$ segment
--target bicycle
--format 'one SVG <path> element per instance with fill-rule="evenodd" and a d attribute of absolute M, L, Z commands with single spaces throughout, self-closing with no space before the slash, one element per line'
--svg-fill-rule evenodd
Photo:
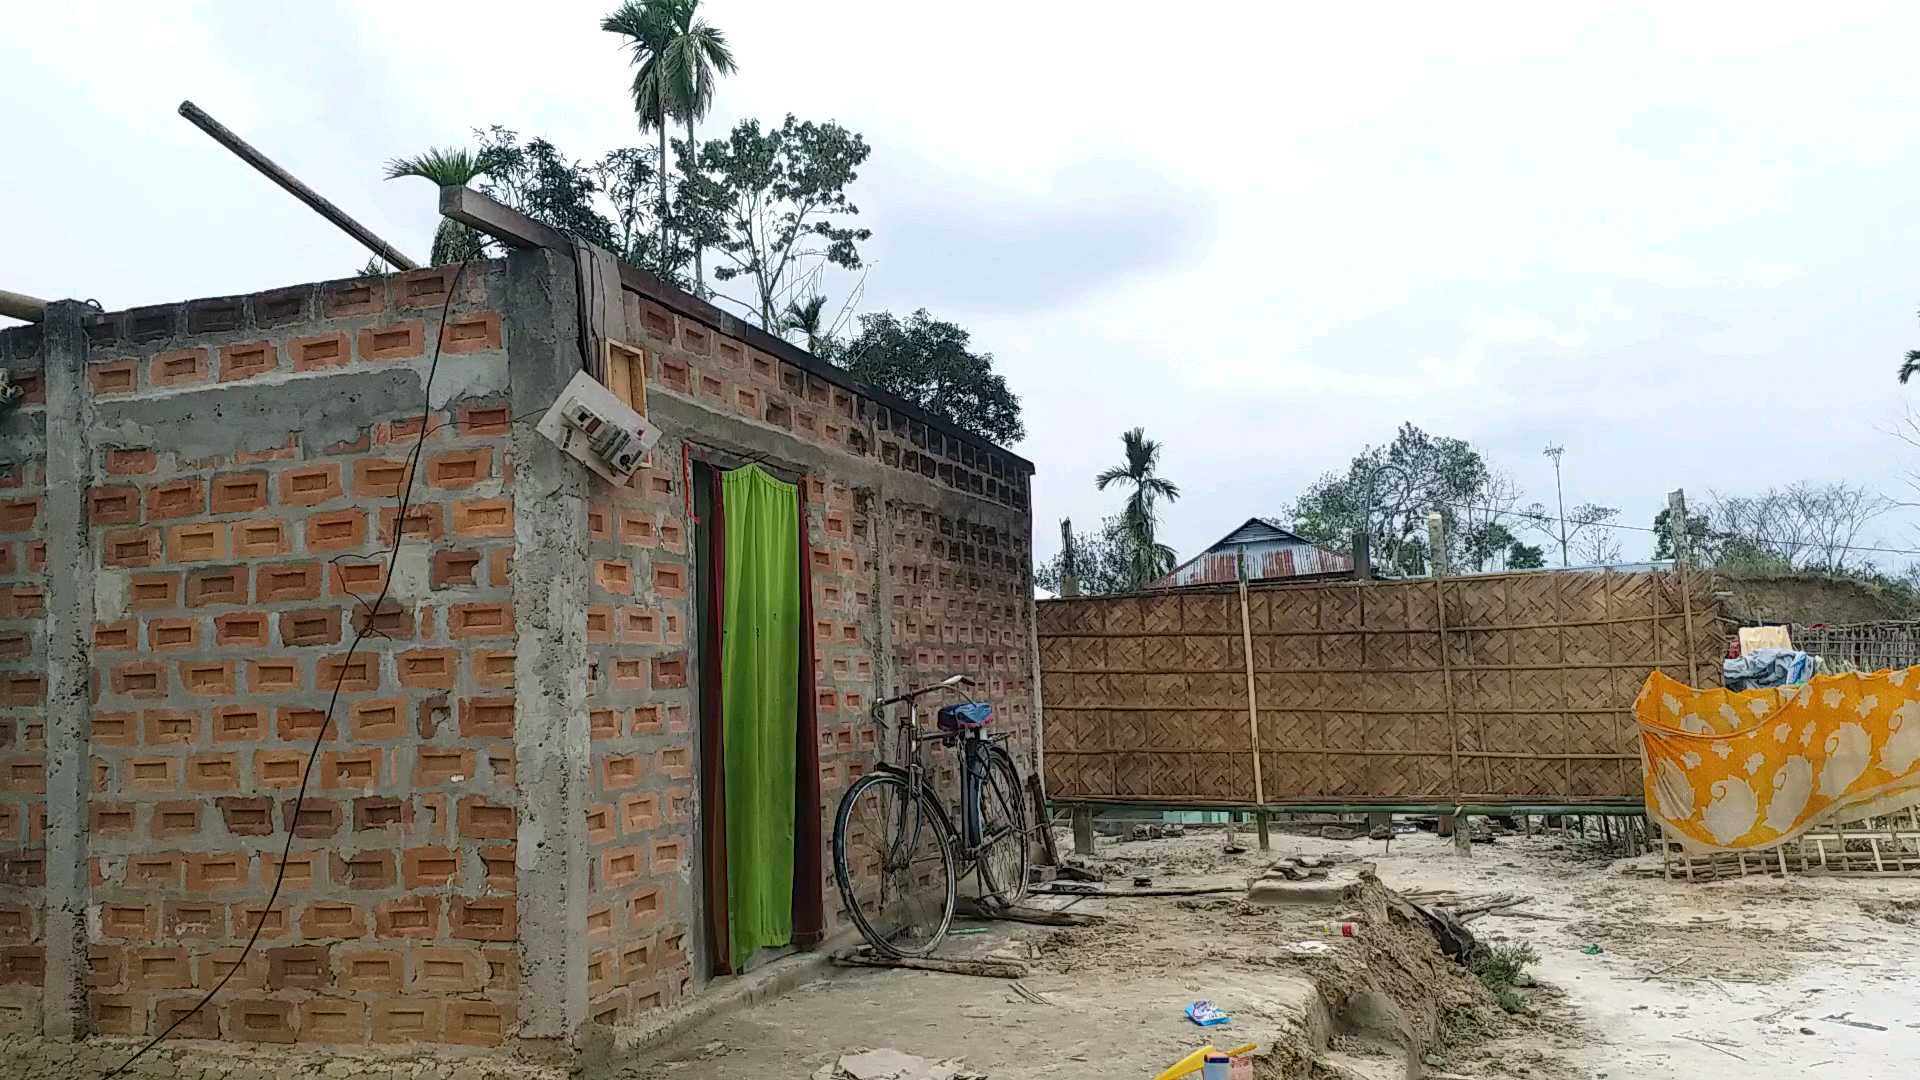
<path fill-rule="evenodd" d="M 958 900 L 958 881 L 969 872 L 977 873 L 982 907 L 1001 911 L 1018 903 L 1027 892 L 1029 832 L 1017 769 L 1004 744 L 1007 734 L 985 734 L 993 710 L 961 689 L 974 685 L 972 679 L 956 674 L 940 682 L 874 703 L 872 716 L 882 730 L 883 760 L 844 794 L 836 816 L 833 838 L 834 871 L 845 909 L 866 941 L 880 954 L 896 957 L 926 956 L 938 946 L 948 930 Z M 960 827 L 957 831 L 928 779 L 922 748 L 935 740 L 961 753 Z M 905 703 L 910 716 L 897 730 L 903 767 L 884 760 L 888 707 Z M 920 698 L 944 689 L 965 699 L 938 709 L 936 730 L 920 732 Z"/>

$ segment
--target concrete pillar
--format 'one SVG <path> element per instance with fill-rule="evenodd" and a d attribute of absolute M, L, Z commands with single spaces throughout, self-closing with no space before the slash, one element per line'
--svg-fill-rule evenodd
<path fill-rule="evenodd" d="M 1092 809 L 1085 806 L 1074 806 L 1071 811 L 1071 818 L 1074 841 L 1074 852 L 1078 855 L 1094 855 L 1095 845 Z"/>
<path fill-rule="evenodd" d="M 509 259 L 506 311 L 511 409 L 518 419 L 511 432 L 513 525 L 516 546 L 512 582 L 516 642 L 514 738 L 519 819 L 516 849 L 521 980 L 521 1037 L 572 1039 L 587 1020 L 588 994 L 586 966 L 587 855 L 582 824 L 589 771 L 586 632 L 587 576 L 586 469 L 538 434 L 533 421 L 582 367 L 575 332 L 578 315 L 570 261 L 549 250 L 516 251 Z"/>
<path fill-rule="evenodd" d="M 1463 809 L 1454 814 L 1453 823 L 1453 837 L 1457 856 L 1470 857 L 1472 853 L 1471 846 L 1471 833 L 1469 816 Z"/>
<path fill-rule="evenodd" d="M 93 464 L 84 384 L 88 344 L 85 323 L 91 309 L 75 300 L 50 304 L 43 324 L 46 400 L 44 517 L 47 548 L 46 689 L 46 801 L 44 1034 L 60 1040 L 75 1040 L 87 1034 L 87 910 L 90 898 L 87 858 L 88 747 L 91 735 L 91 643 L 94 601 L 93 555 L 86 508 Z"/>
<path fill-rule="evenodd" d="M 1258 845 L 1258 850 L 1267 853 L 1270 849 L 1270 815 L 1266 810 L 1256 811 L 1256 818 Z"/>

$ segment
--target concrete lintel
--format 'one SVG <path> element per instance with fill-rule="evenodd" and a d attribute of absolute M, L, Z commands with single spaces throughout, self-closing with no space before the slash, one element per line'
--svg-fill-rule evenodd
<path fill-rule="evenodd" d="M 91 312 L 82 302 L 64 301 L 49 304 L 44 322 L 46 490 L 44 504 L 47 551 L 47 573 L 45 758 L 46 762 L 45 965 L 42 1029 L 48 1037 L 72 1041 L 87 1035 L 87 910 L 90 898 L 87 858 L 88 747 L 91 733 L 91 641 L 93 606 L 93 558 L 86 508 L 92 470 L 89 410 L 84 390 L 88 344 L 84 321 Z"/>
<path fill-rule="evenodd" d="M 515 553 L 511 586 L 517 635 L 515 670 L 515 752 L 519 822 L 516 852 L 521 973 L 521 1038 L 572 1040 L 581 1034 L 588 1016 L 586 964 L 587 855 L 582 827 L 588 780 L 587 654 L 585 635 L 587 580 L 586 470 L 545 439 L 529 422 L 515 424 L 510 435 Z M 505 309 L 511 406 L 514 416 L 530 418 L 551 405 L 581 366 L 575 330 L 578 319 L 570 259 L 550 250 L 521 250 L 510 255 Z"/>

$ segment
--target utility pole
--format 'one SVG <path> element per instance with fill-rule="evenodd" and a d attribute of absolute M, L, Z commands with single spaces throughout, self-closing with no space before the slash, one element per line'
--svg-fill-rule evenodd
<path fill-rule="evenodd" d="M 1563 568 L 1569 567 L 1568 546 L 1568 536 L 1566 530 L 1566 521 L 1561 479 L 1561 459 L 1564 453 L 1564 446 L 1549 444 L 1542 452 L 1553 460 L 1556 480 L 1556 503 L 1558 510 L 1557 528 Z"/>

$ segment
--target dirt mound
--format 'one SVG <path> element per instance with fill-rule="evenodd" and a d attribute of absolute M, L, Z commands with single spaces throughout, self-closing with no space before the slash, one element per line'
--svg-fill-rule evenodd
<path fill-rule="evenodd" d="M 1256 1075 L 1263 1080 L 1300 1077 L 1345 1078 L 1354 1075 L 1332 1057 L 1367 1055 L 1390 1043 L 1430 1065 L 1459 1066 L 1475 1075 L 1555 1078 L 1573 1075 L 1559 1059 L 1538 1052 L 1515 1056 L 1491 1049 L 1499 1039 L 1528 1027 L 1558 1027 L 1559 1021 L 1537 1015 L 1510 1015 L 1468 967 L 1445 956 L 1426 922 L 1410 917 L 1372 873 L 1363 873 L 1360 882 L 1346 891 L 1344 906 L 1361 914 L 1361 932 L 1350 942 L 1306 964 L 1335 1025 L 1331 1048 L 1345 1054 L 1329 1056 L 1318 1053 L 1307 1038 L 1273 1045 L 1256 1060 Z"/>

